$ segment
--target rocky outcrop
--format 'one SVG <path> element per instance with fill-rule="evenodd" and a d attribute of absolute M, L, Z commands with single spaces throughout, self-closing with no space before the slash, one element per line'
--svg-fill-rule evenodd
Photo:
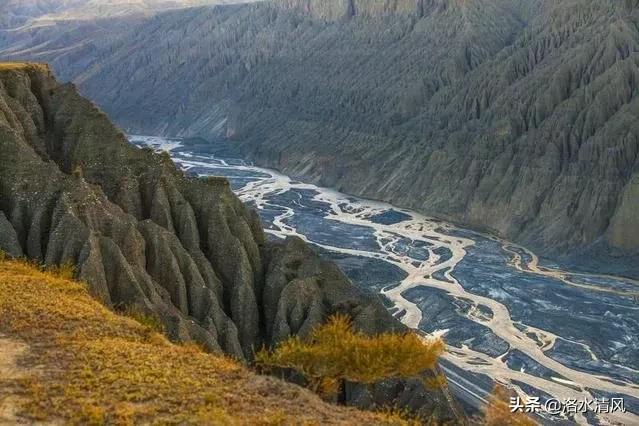
<path fill-rule="evenodd" d="M 231 191 L 227 180 L 215 178 L 201 180 L 186 178 L 167 156 L 133 148 L 99 109 L 78 95 L 73 85 L 59 85 L 45 67 L 28 65 L 0 71 L 0 236 L 0 248 L 12 256 L 25 256 L 51 266 L 71 262 L 77 266 L 78 275 L 103 302 L 117 308 L 138 309 L 161 318 L 170 336 L 177 340 L 197 340 L 211 350 L 221 350 L 240 358 L 250 358 L 254 349 L 308 330 L 334 312 L 343 311 L 352 315 L 359 327 L 372 333 L 401 327 L 374 297 L 359 293 L 334 265 L 321 261 L 303 242 L 293 239 L 280 243 L 267 243 L 256 213 L 246 209 Z"/>
<path fill-rule="evenodd" d="M 303 336 L 333 313 L 349 314 L 357 328 L 371 334 L 406 330 L 385 308 L 376 296 L 359 291 L 334 264 L 320 259 L 302 240 L 294 238 L 278 242 L 267 242 L 256 212 L 247 209 L 231 191 L 228 181 L 222 178 L 191 179 L 178 170 L 167 155 L 133 147 L 100 110 L 79 95 L 72 84 L 58 85 L 46 65 L 0 64 L 0 250 L 13 257 L 25 257 L 48 266 L 75 264 L 77 277 L 86 283 L 91 293 L 109 307 L 159 318 L 173 341 L 196 341 L 211 351 L 222 351 L 239 359 L 250 360 L 255 350 L 295 335 Z M 458 415 L 444 392 L 429 391 L 404 382 L 376 388 L 374 397 L 356 386 L 346 402 L 365 408 L 382 402 L 400 404 L 448 420 Z M 419 398 L 419 404 L 406 396 L 410 388 Z"/>

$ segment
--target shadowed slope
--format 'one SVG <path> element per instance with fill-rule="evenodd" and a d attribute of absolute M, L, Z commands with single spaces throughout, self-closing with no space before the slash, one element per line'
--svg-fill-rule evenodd
<path fill-rule="evenodd" d="M 500 0 L 346 1 L 283 0 L 272 3 L 174 12 L 155 17 L 114 38 L 89 38 L 87 44 L 60 51 L 41 44 L 18 55 L 51 59 L 66 78 L 73 78 L 124 127 L 135 132 L 234 139 L 227 147 L 264 165 L 348 192 L 380 199 L 495 232 L 554 256 L 564 256 L 569 261 L 588 259 L 591 268 L 638 275 L 630 257 L 639 250 L 636 218 L 639 139 L 638 96 L 639 9 L 636 2 L 607 0 L 531 1 Z M 81 39 L 82 31 L 69 35 L 70 40 Z M 64 39 L 54 39 L 57 46 L 65 46 Z"/>

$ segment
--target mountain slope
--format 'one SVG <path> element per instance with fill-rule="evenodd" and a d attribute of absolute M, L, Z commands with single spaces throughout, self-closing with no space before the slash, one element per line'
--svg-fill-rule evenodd
<path fill-rule="evenodd" d="M 639 249 L 637 192 L 639 140 L 638 116 L 639 12 L 637 1 L 551 0 L 440 0 L 376 2 L 372 1 L 324 2 L 287 0 L 263 4 L 172 12 L 151 19 L 109 42 L 57 53 L 42 48 L 37 54 L 53 60 L 55 66 L 114 117 L 126 129 L 137 132 L 233 139 L 226 147 L 257 162 L 347 192 L 388 201 L 446 219 L 492 231 L 549 255 L 579 262 L 596 269 L 639 275 L 635 260 Z"/>
<path fill-rule="evenodd" d="M 309 391 L 272 378 L 254 375 L 239 363 L 223 356 L 206 354 L 194 345 L 173 345 L 152 329 L 129 318 L 115 315 L 90 297 L 84 285 L 39 270 L 32 265 L 16 261 L 0 260 L 0 424 L 42 423 L 47 422 L 71 424 L 271 424 L 292 423 L 347 424 L 402 424 L 399 419 L 326 404 Z"/>
<path fill-rule="evenodd" d="M 0 243 L 0 249 L 14 257 L 24 257 L 49 266 L 76 264 L 77 277 L 86 283 L 91 294 L 108 306 L 123 312 L 135 312 L 158 320 L 172 341 L 198 343 L 209 351 L 224 352 L 240 360 L 251 360 L 256 349 L 272 346 L 294 334 L 303 337 L 332 314 L 341 313 L 351 317 L 356 328 L 369 334 L 406 330 L 385 308 L 377 296 L 357 290 L 334 264 L 321 260 L 301 239 L 267 242 L 256 212 L 247 209 L 232 192 L 227 179 L 211 177 L 206 179 L 189 178 L 176 168 L 168 155 L 134 148 L 99 109 L 78 94 L 72 84 L 59 85 L 46 65 L 0 63 Z M 444 391 L 427 391 L 420 382 L 405 381 L 379 390 L 372 386 L 355 393 L 358 398 L 373 392 L 390 405 L 404 401 L 413 409 L 448 420 L 454 416 Z"/>
<path fill-rule="evenodd" d="M 294 332 L 321 319 L 325 309 L 339 309 L 338 304 L 351 299 L 361 310 L 362 326 L 372 331 L 397 324 L 373 298 L 357 294 L 344 277 L 333 265 L 319 261 L 305 245 L 296 239 L 282 244 L 267 243 L 256 214 L 246 209 L 232 193 L 226 180 L 213 178 L 204 181 L 185 178 L 167 157 L 131 147 L 121 133 L 110 124 L 105 115 L 77 94 L 71 85 L 59 86 L 46 69 L 32 65 L 9 67 L 3 64 L 0 74 L 1 139 L 3 156 L 0 160 L 0 222 L 5 240 L 2 249 L 13 255 L 24 255 L 52 266 L 70 261 L 78 267 L 79 277 L 88 282 L 92 293 L 111 306 L 130 305 L 161 317 L 173 338 L 194 338 L 213 350 L 220 347 L 238 357 L 248 356 L 264 342 L 288 336 L 283 330 Z M 268 291 L 273 304 L 266 309 L 270 311 L 268 327 L 262 323 L 262 291 Z M 315 290 L 318 297 L 298 301 L 290 285 Z M 291 323 L 289 312 L 321 301 L 323 303 Z M 287 301 L 277 296 L 284 287 L 293 298 Z M 267 337 L 261 327 L 272 330 Z"/>
<path fill-rule="evenodd" d="M 0 8 L 0 28 L 12 28 L 23 25 L 36 26 L 53 24 L 57 21 L 64 21 L 83 20 L 132 15 L 149 15 L 164 10 L 215 4 L 240 3 L 244 0 L 6 0 Z"/>

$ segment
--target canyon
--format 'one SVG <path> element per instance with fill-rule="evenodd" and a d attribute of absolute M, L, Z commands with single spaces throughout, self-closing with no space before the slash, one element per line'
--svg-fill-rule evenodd
<path fill-rule="evenodd" d="M 168 11 L 101 38 L 82 24 L 56 38 L 56 32 L 27 31 L 2 35 L 0 56 L 49 61 L 63 80 L 75 81 L 82 93 L 95 100 L 127 132 L 228 141 L 226 151 L 295 176 L 349 193 L 382 200 L 520 242 L 571 267 L 637 276 L 639 237 L 637 220 L 638 96 L 638 10 L 636 1 L 569 0 L 565 2 L 497 0 L 447 1 L 295 1 L 291 0 Z M 118 20 L 105 20 L 101 26 L 118 25 Z"/>
<path fill-rule="evenodd" d="M 233 194 L 228 181 L 222 177 L 192 178 L 176 167 L 168 155 L 135 148 L 95 105 L 80 96 L 71 84 L 58 84 L 47 65 L 18 63 L 0 63 L 0 250 L 13 258 L 25 258 L 48 267 L 71 265 L 79 281 L 85 282 L 91 295 L 108 307 L 123 313 L 131 312 L 157 319 L 173 342 L 195 342 L 208 351 L 223 353 L 249 363 L 256 349 L 273 346 L 293 335 L 303 337 L 332 314 L 346 314 L 358 330 L 373 335 L 385 332 L 402 332 L 407 329 L 388 312 L 378 296 L 355 287 L 334 263 L 322 259 L 298 237 L 274 242 L 266 239 L 259 217 Z M 386 403 L 401 400 L 419 402 L 414 408 L 447 419 L 456 417 L 444 390 L 428 391 L 420 380 L 360 388 L 353 383 L 358 405 L 366 408 L 377 400 L 367 396 L 370 392 Z"/>
<path fill-rule="evenodd" d="M 359 198 L 297 180 L 273 170 L 261 168 L 239 158 L 221 157 L 207 152 L 207 145 L 198 145 L 195 141 L 144 136 L 130 136 L 130 140 L 137 146 L 171 154 L 177 164 L 193 176 L 226 176 L 240 199 L 259 212 L 268 235 L 275 239 L 297 237 L 316 247 L 323 258 L 334 260 L 355 285 L 365 291 L 379 293 L 391 313 L 405 325 L 429 337 L 442 337 L 448 345 L 440 364 L 456 396 L 475 412 L 488 404 L 495 383 L 507 386 L 523 399 L 536 398 L 543 402 L 553 398 L 562 401 L 597 401 L 604 397 L 624 398 L 626 412 L 602 413 L 594 409 L 585 412 L 561 413 L 541 410 L 535 419 L 544 424 L 567 420 L 579 424 L 633 424 L 638 421 L 639 402 L 637 343 L 634 335 L 639 326 L 637 321 L 639 282 L 624 278 L 566 271 L 540 261 L 537 255 L 524 247 L 381 202 Z"/>

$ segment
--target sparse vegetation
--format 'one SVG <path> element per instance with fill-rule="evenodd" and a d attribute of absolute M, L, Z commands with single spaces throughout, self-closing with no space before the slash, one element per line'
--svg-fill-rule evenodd
<path fill-rule="evenodd" d="M 56 266 L 45 267 L 43 268 L 60 278 L 70 280 L 76 277 L 76 266 L 71 260 L 67 260 Z"/>
<path fill-rule="evenodd" d="M 0 332 L 27 344 L 30 350 L 20 361 L 21 367 L 30 368 L 28 375 L 18 379 L 0 378 L 0 400 L 8 396 L 18 397 L 18 414 L 28 422 L 57 420 L 65 424 L 274 424 L 293 423 L 326 424 L 403 423 L 398 417 L 390 414 L 368 413 L 342 407 L 328 406 L 308 391 L 274 379 L 257 376 L 235 361 L 225 356 L 206 354 L 194 345 L 173 345 L 161 335 L 149 330 L 149 326 L 112 312 L 92 299 L 83 285 L 27 262 L 7 259 L 0 261 Z"/>
<path fill-rule="evenodd" d="M 16 70 L 20 70 L 28 68 L 39 69 L 48 69 L 48 65 L 39 63 L 31 62 L 0 62 L 0 71 Z"/>
<path fill-rule="evenodd" d="M 82 167 L 79 165 L 78 165 L 73 169 L 72 174 L 76 179 L 83 179 L 84 175 Z"/>
<path fill-rule="evenodd" d="M 172 164 L 172 160 L 170 155 L 168 152 L 164 151 L 163 151 L 159 153 L 158 154 L 162 162 L 166 164 Z"/>
<path fill-rule="evenodd" d="M 509 405 L 509 400 L 510 396 L 504 387 L 497 385 L 494 389 L 492 394 L 490 403 L 487 407 L 485 411 L 484 426 L 534 426 L 538 424 L 521 411 L 512 412 Z"/>
<path fill-rule="evenodd" d="M 306 342 L 295 335 L 279 345 L 273 351 L 263 350 L 256 355 L 256 364 L 266 368 L 275 368 L 292 369 L 303 375 L 308 381 L 312 389 L 324 396 L 334 395 L 342 386 L 345 381 L 367 384 L 371 384 L 386 379 L 415 377 L 426 371 L 434 369 L 444 348 L 442 340 L 425 340 L 415 333 L 409 332 L 402 334 L 386 333 L 375 336 L 368 336 L 353 329 L 350 318 L 336 314 L 325 324 L 316 328 Z M 424 384 L 434 386 L 429 382 Z"/>
<path fill-rule="evenodd" d="M 434 390 L 438 390 L 443 389 L 448 387 L 448 382 L 446 377 L 444 373 L 440 372 L 433 375 L 432 377 L 425 379 L 425 384 L 427 389 Z"/>
<path fill-rule="evenodd" d="M 229 186 L 229 182 L 227 178 L 218 176 L 208 176 L 200 178 L 202 181 L 211 186 L 217 187 L 221 185 L 225 186 Z"/>
<path fill-rule="evenodd" d="M 122 314 L 137 321 L 139 323 L 146 327 L 150 330 L 157 333 L 164 333 L 165 329 L 160 319 L 156 315 L 152 314 L 146 313 L 134 306 L 128 306 L 123 310 Z"/>

